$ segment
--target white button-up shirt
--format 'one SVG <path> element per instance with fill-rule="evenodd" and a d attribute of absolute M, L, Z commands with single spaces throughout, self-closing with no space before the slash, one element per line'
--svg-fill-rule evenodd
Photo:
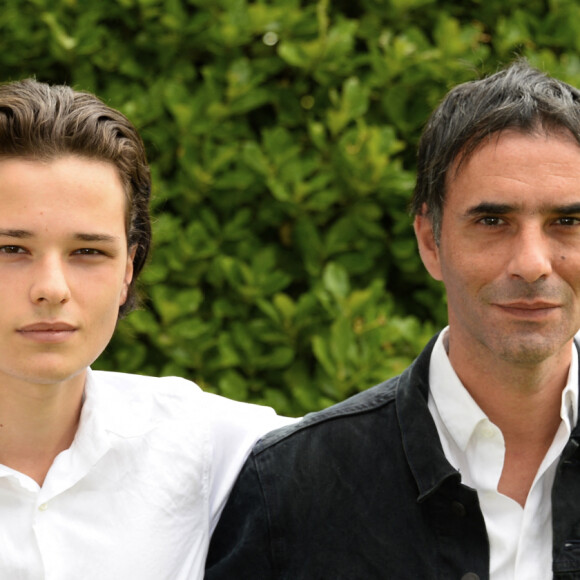
<path fill-rule="evenodd" d="M 279 417 L 269 408 L 235 402 L 202 391 L 195 384 L 179 378 L 154 378 L 103 372 L 88 372 L 86 396 L 77 433 L 71 447 L 57 456 L 41 488 L 30 477 L 4 466 L 0 466 L 0 580 L 201 580 L 209 538 L 237 475 L 254 442 L 264 433 L 295 420 Z"/>
<path fill-rule="evenodd" d="M 559 457 L 577 421 L 578 397 L 578 358 L 576 348 L 572 348 L 572 361 L 566 386 L 562 392 L 561 422 L 555 437 L 537 473 L 523 508 L 514 500 L 498 492 L 498 486 L 504 463 L 505 445 L 502 433 L 487 417 L 462 384 L 452 368 L 444 345 L 445 329 L 440 335 L 432 354 L 429 373 L 430 388 L 429 407 L 434 419 L 447 460 L 461 473 L 463 482 L 477 491 L 490 543 L 490 580 L 545 580 L 552 577 L 552 526 L 551 491 Z"/>

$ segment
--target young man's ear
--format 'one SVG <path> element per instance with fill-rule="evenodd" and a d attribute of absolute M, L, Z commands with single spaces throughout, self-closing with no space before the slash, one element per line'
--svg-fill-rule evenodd
<path fill-rule="evenodd" d="M 137 248 L 136 244 L 130 248 L 128 253 L 123 287 L 121 291 L 120 300 L 120 307 L 126 302 L 128 294 L 129 287 L 133 278 L 133 264 Z"/>
<path fill-rule="evenodd" d="M 416 215 L 414 221 L 414 229 L 418 244 L 420 255 L 425 267 L 433 278 L 440 281 L 442 280 L 440 260 L 439 247 L 436 243 L 431 219 L 428 215 L 426 205 L 423 204 L 421 215 Z"/>

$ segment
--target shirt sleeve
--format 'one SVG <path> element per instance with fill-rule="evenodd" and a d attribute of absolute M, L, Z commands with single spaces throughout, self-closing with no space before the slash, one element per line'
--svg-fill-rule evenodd
<path fill-rule="evenodd" d="M 204 401 L 209 420 L 211 454 L 209 500 L 210 535 L 215 528 L 226 501 L 244 463 L 256 441 L 268 432 L 299 420 L 292 418 L 279 416 L 269 407 L 233 401 L 217 395 L 206 393 L 207 400 Z"/>
<path fill-rule="evenodd" d="M 275 578 L 268 523 L 267 509 L 253 456 L 249 456 L 232 491 L 230 497 L 212 537 L 206 562 L 205 580 L 256 580 L 270 580 Z"/>

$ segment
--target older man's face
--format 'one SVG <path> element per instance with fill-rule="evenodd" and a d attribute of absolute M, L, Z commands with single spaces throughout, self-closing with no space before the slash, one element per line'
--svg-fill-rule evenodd
<path fill-rule="evenodd" d="M 580 148 L 569 134 L 529 135 L 507 130 L 483 144 L 448 182 L 439 246 L 433 243 L 428 218 L 417 217 L 415 227 L 423 260 L 431 275 L 444 282 L 448 297 L 450 356 L 453 363 L 468 364 L 475 356 L 488 362 L 503 361 L 516 365 L 535 365 L 552 357 L 569 356 L 571 339 L 580 327 Z"/>

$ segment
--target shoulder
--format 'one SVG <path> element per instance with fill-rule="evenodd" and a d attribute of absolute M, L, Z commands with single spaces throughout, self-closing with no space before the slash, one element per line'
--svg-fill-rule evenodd
<path fill-rule="evenodd" d="M 189 437 L 194 437 L 204 441 L 226 461 L 240 450 L 245 455 L 258 438 L 275 429 L 296 422 L 296 419 L 279 416 L 269 407 L 235 401 L 204 391 L 195 383 L 179 377 L 155 377 L 100 371 L 91 371 L 87 383 L 87 405 L 97 413 L 108 430 L 124 435 L 139 434 L 153 429 L 170 431 Z"/>
<path fill-rule="evenodd" d="M 157 377 L 102 371 L 90 371 L 89 378 L 91 391 L 100 405 L 123 410 L 125 415 L 128 410 L 133 417 L 137 414 L 154 416 L 158 421 L 165 416 L 172 419 L 187 418 L 190 423 L 195 416 L 211 430 L 220 431 L 229 427 L 233 429 L 244 427 L 251 431 L 264 432 L 288 423 L 290 419 L 280 417 L 269 407 L 234 401 L 202 390 L 198 385 L 191 381 L 180 377 Z"/>
<path fill-rule="evenodd" d="M 395 413 L 394 405 L 396 392 L 400 377 L 398 376 L 368 389 L 324 410 L 308 414 L 298 422 L 273 431 L 261 439 L 256 446 L 254 454 L 257 455 L 284 442 L 289 443 L 302 437 L 315 437 L 318 433 L 325 432 L 343 433 L 347 430 L 369 426 L 377 420 L 382 420 L 387 416 Z"/>
<path fill-rule="evenodd" d="M 270 433 L 259 441 L 252 454 L 259 462 L 263 455 L 279 457 L 296 449 L 297 456 L 302 452 L 310 453 L 318 444 L 338 447 L 342 450 L 351 449 L 370 433 L 376 434 L 388 443 L 399 438 L 403 422 L 408 429 L 410 423 L 415 423 L 417 414 L 427 413 L 429 363 L 433 346 L 439 336 L 435 335 L 409 367 L 400 375 L 389 379 L 324 410 L 306 415 L 301 421 Z M 280 452 L 279 447 L 283 447 L 284 451 Z"/>
<path fill-rule="evenodd" d="M 91 421 L 111 436 L 115 443 L 129 441 L 142 457 L 156 453 L 172 463 L 172 472 L 179 471 L 200 485 L 202 495 L 207 498 L 210 529 L 214 527 L 222 508 L 243 463 L 257 439 L 272 430 L 297 420 L 278 416 L 272 408 L 235 401 L 203 391 L 196 383 L 177 377 L 155 377 L 99 371 L 90 371 L 87 383 L 87 398 L 83 411 L 85 424 Z"/>
<path fill-rule="evenodd" d="M 200 387 L 193 382 L 180 377 L 156 377 L 118 372 L 101 371 L 97 371 L 90 369 L 89 380 L 93 380 L 99 389 L 105 389 L 110 393 L 116 392 L 150 394 L 186 396 L 192 394 L 201 392 Z"/>
<path fill-rule="evenodd" d="M 189 412 L 200 404 L 203 399 L 203 392 L 198 385 L 188 380 L 177 377 L 165 377 L 161 378 L 123 373 L 100 371 L 90 371 L 87 383 L 87 397 L 94 398 L 100 407 L 115 408 L 126 412 L 130 410 L 132 415 L 146 415 L 155 414 L 159 417 L 166 415 L 177 416 Z"/>

